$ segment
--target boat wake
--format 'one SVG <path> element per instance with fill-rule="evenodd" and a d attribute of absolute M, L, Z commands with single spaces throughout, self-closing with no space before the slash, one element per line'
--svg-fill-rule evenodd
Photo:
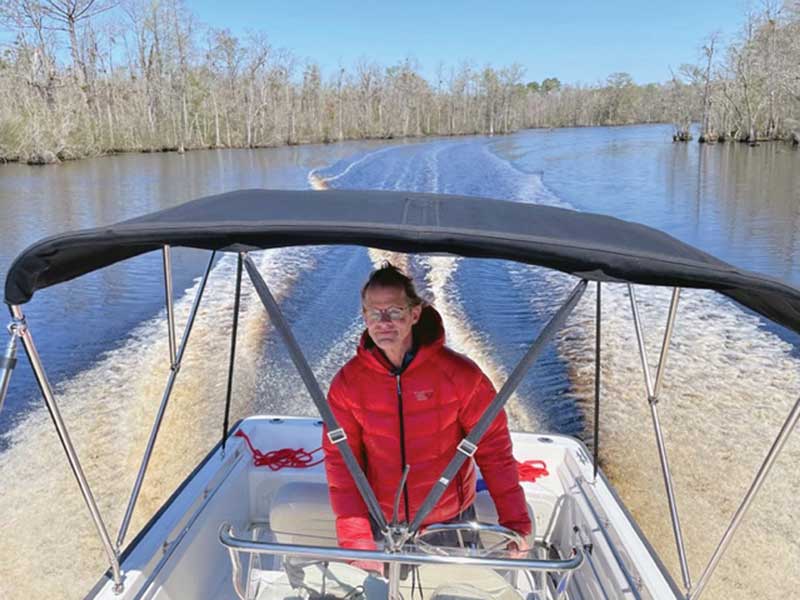
<path fill-rule="evenodd" d="M 800 362 L 792 354 L 792 347 L 764 328 L 758 318 L 711 291 L 683 289 L 664 377 L 659 413 L 667 447 L 691 574 L 699 577 L 800 391 Z M 600 457 L 604 469 L 659 554 L 679 581 L 680 574 L 659 461 L 626 285 L 603 285 L 603 359 L 600 425 Z M 792 467 L 800 458 L 800 439 L 792 437 L 709 585 L 709 597 L 731 597 L 730 589 L 743 589 L 743 597 L 765 597 L 760 578 L 743 580 L 741 572 L 792 573 L 800 562 L 800 549 L 789 532 L 798 531 L 796 512 L 785 508 L 793 503 L 800 477 Z M 594 308 L 596 288 L 593 283 L 561 339 L 560 349 L 574 365 L 570 378 L 591 426 L 593 422 L 594 366 L 591 357 L 594 350 Z M 645 329 L 651 373 L 655 376 L 671 293 L 669 289 L 637 287 L 637 299 Z M 775 597 L 790 597 L 794 584 L 790 578 L 774 582 Z"/>
<path fill-rule="evenodd" d="M 89 590 L 107 566 L 102 548 L 61 449 L 44 406 L 33 411 L 9 433 L 9 450 L 0 454 L 0 480 L 5 481 L 0 501 L 6 540 L 0 547 L 0 597 L 63 597 L 65 589 Z M 122 346 L 100 357 L 95 364 L 55 388 L 55 395 L 110 535 L 115 538 L 168 376 L 169 359 L 165 312 L 135 328 Z M 212 271 L 163 423 L 127 538 L 131 539 L 221 436 L 230 336 L 225 334 L 232 319 L 236 256 L 228 255 L 219 260 Z M 269 330 L 265 310 L 244 276 L 231 421 L 251 413 L 256 400 L 257 365 Z M 254 260 L 280 303 L 290 292 L 299 274 L 313 269 L 315 258 L 308 248 L 291 248 L 254 253 Z M 179 340 L 200 280 L 175 303 Z M 42 548 L 48 548 L 47 556 L 76 557 L 72 560 L 47 560 L 47 576 L 42 575 Z M 11 481 L 25 481 L 25 485 L 11 485 Z"/>
<path fill-rule="evenodd" d="M 332 183 L 348 175 L 352 170 L 364 165 L 386 153 L 395 150 L 395 147 L 391 146 L 386 148 L 382 148 L 374 151 L 365 153 L 359 156 L 342 160 L 329 167 L 322 169 L 314 169 L 309 172 L 308 179 L 312 188 L 317 189 L 326 189 L 330 187 Z"/>

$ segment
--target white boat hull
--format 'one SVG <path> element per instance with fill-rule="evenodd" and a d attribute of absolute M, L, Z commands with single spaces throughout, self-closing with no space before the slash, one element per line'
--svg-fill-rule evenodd
<path fill-rule="evenodd" d="M 324 464 L 305 469 L 286 468 L 276 471 L 254 465 L 243 439 L 231 436 L 224 456 L 219 447 L 212 451 L 129 546 L 121 560 L 124 589 L 117 593 L 106 575 L 87 597 L 117 600 L 131 598 L 184 599 L 237 598 L 229 553 L 219 540 L 220 525 L 227 522 L 254 539 L 299 544 L 335 546 L 332 512 L 326 502 Z M 681 595 L 602 474 L 593 480 L 593 463 L 584 446 L 572 438 L 512 432 L 515 456 L 519 461 L 544 460 L 549 474 L 521 484 L 535 521 L 535 546 L 549 558 L 569 558 L 574 547 L 584 552 L 584 561 L 569 580 L 565 598 L 640 598 L 673 599 Z M 290 417 L 251 417 L 238 425 L 249 436 L 254 446 L 264 452 L 282 448 L 314 449 L 321 445 L 321 424 L 317 419 Z M 273 582 L 286 581 L 280 559 L 266 556 L 243 562 L 241 593 L 254 593 L 256 582 L 263 591 Z M 519 588 L 519 597 L 538 598 L 555 597 L 559 576 L 539 576 L 540 591 Z M 476 502 L 479 520 L 490 522 L 497 517 L 487 493 L 481 491 Z M 284 597 L 277 582 L 269 597 Z M 297 531 L 285 531 L 293 517 Z M 272 528 L 281 519 L 281 530 Z"/>

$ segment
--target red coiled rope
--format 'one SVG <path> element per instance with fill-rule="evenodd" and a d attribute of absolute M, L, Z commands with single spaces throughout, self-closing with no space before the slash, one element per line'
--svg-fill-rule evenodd
<path fill-rule="evenodd" d="M 548 476 L 549 474 L 544 461 L 540 460 L 528 460 L 526 461 L 517 463 L 518 470 L 520 481 L 525 481 L 534 482 L 539 476 Z"/>
<path fill-rule="evenodd" d="M 309 452 L 302 448 L 297 449 L 285 448 L 264 453 L 254 447 L 249 438 L 242 430 L 238 430 L 234 435 L 244 439 L 252 454 L 254 466 L 266 466 L 272 470 L 276 471 L 286 467 L 293 468 L 309 468 L 324 462 L 324 456 L 323 458 L 313 462 L 313 455 L 322 449 L 322 446 Z"/>

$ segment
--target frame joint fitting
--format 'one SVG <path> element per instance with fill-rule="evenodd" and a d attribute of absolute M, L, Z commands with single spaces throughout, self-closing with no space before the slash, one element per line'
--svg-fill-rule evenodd
<path fill-rule="evenodd" d="M 24 316 L 23 318 L 13 318 L 11 322 L 8 324 L 7 329 L 8 333 L 13 337 L 17 338 L 21 338 L 25 334 L 27 330 L 27 324 Z"/>

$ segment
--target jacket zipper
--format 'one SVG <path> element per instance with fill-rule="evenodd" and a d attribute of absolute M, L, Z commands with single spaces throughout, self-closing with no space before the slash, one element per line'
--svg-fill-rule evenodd
<path fill-rule="evenodd" d="M 405 434 L 403 408 L 403 400 L 400 376 L 399 372 L 395 374 L 396 380 L 396 389 L 398 400 L 398 407 L 400 430 L 401 471 L 401 477 L 405 468 L 406 462 Z M 406 524 L 410 521 L 409 514 L 409 500 L 407 482 L 403 486 L 404 508 Z"/>

